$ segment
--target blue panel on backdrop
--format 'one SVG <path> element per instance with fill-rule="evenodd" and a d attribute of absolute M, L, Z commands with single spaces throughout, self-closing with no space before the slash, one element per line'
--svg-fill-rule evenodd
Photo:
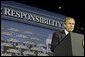
<path fill-rule="evenodd" d="M 27 47 L 27 51 L 28 49 L 29 51 L 30 46 L 25 44 L 28 42 L 30 43 L 27 43 L 32 45 L 32 47 L 31 48 L 36 47 L 39 48 L 41 46 L 43 50 L 41 51 L 47 53 L 48 56 L 48 53 L 46 52 L 50 52 L 51 54 L 50 47 L 48 44 L 52 43 L 50 42 L 52 37 L 53 31 L 54 30 L 46 29 L 42 28 L 30 25 L 25 24 L 12 21 L 6 20 L 1 20 L 1 39 L 9 42 L 12 41 L 12 42 L 14 41 L 11 39 L 16 39 L 18 45 L 14 45 L 15 47 L 19 45 L 23 45 Z M 30 51 L 32 50 L 30 48 Z M 44 50 L 46 51 L 43 51 Z"/>

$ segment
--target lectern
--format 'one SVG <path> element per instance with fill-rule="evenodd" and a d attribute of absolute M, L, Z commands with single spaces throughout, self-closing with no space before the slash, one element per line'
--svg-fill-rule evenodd
<path fill-rule="evenodd" d="M 84 35 L 72 32 L 71 31 L 70 35 L 65 37 L 60 43 L 60 44 L 57 45 L 54 51 L 54 54 L 52 55 L 57 56 L 84 56 L 84 48 L 82 44 L 82 40 L 84 40 Z"/>

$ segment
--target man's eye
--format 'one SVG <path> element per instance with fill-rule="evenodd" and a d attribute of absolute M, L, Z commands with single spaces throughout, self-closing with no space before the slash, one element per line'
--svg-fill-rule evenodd
<path fill-rule="evenodd" d="M 72 25 L 75 25 L 75 23 L 72 23 Z"/>
<path fill-rule="evenodd" d="M 70 22 L 69 24 L 71 24 Z"/>
<path fill-rule="evenodd" d="M 76 24 L 73 23 L 68 23 L 74 25 Z"/>

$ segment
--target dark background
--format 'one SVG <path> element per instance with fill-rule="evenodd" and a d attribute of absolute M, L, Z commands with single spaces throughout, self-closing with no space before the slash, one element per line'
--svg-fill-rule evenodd
<path fill-rule="evenodd" d="M 74 18 L 76 22 L 76 24 L 74 32 L 81 33 L 85 34 L 84 33 L 84 17 L 83 19 L 84 15 L 84 0 L 30 0 L 26 1 L 22 0 L 24 1 L 14 1 L 16 2 L 28 5 L 42 9 L 56 13 L 58 13 L 62 15 L 69 16 Z M 62 8 L 59 8 L 60 7 Z"/>

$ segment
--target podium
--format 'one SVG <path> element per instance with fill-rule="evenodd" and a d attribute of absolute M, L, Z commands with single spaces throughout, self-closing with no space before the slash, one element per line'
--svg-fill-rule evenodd
<path fill-rule="evenodd" d="M 83 39 L 84 41 L 84 35 L 76 33 L 71 32 L 70 35 L 65 37 L 60 43 L 60 44 L 57 45 L 54 51 L 53 57 L 54 56 L 84 56 L 84 48 L 82 44 L 83 44 L 82 41 Z"/>

